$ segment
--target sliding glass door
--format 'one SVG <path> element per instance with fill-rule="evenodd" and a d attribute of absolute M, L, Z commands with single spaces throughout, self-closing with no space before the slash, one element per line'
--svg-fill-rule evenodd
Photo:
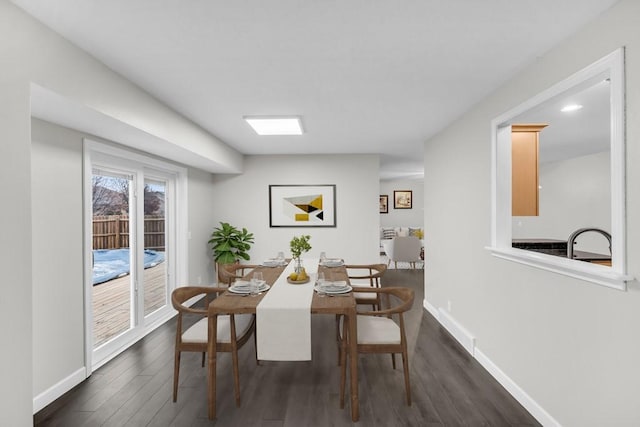
<path fill-rule="evenodd" d="M 155 160 L 148 160 L 141 156 L 117 156 L 118 151 L 107 149 L 108 154 L 99 149 L 94 151 L 89 150 L 84 164 L 92 171 L 90 175 L 85 174 L 85 182 L 90 182 L 91 201 L 86 203 L 87 257 L 90 261 L 86 265 L 91 274 L 85 274 L 87 294 L 87 355 L 93 370 L 135 342 L 156 326 L 174 315 L 170 303 L 170 293 L 175 288 L 176 238 L 177 210 L 175 201 L 181 169 Z"/>

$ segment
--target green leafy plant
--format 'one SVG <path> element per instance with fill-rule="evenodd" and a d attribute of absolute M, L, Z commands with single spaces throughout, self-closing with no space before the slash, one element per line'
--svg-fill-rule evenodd
<path fill-rule="evenodd" d="M 311 236 L 307 235 L 303 235 L 298 237 L 294 236 L 290 242 L 290 248 L 293 258 L 299 259 L 303 252 L 307 252 L 311 249 L 311 245 L 309 243 Z"/>
<path fill-rule="evenodd" d="M 221 264 L 232 264 L 242 259 L 247 260 L 251 259 L 248 253 L 254 240 L 253 234 L 248 232 L 245 227 L 240 230 L 226 222 L 220 222 L 221 227 L 216 227 L 212 233 L 211 238 L 208 242 L 212 246 L 213 256 L 216 263 Z"/>

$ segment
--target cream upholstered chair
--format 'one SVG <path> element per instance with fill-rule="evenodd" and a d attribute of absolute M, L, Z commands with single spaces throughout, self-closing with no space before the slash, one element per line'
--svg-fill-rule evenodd
<path fill-rule="evenodd" d="M 420 255 L 422 246 L 421 240 L 414 236 L 397 236 L 392 239 L 383 242 L 383 247 L 385 252 L 388 257 L 388 266 L 393 261 L 396 268 L 398 262 L 408 262 L 412 268 L 416 268 L 416 262 L 421 261 Z"/>
<path fill-rule="evenodd" d="M 383 296 L 388 308 L 371 311 L 358 311 L 356 318 L 357 330 L 357 353 L 391 353 L 393 367 L 395 370 L 395 353 L 401 353 L 402 357 L 405 383 L 405 389 L 407 405 L 411 406 L 411 398 L 409 374 L 407 346 L 403 313 L 407 311 L 412 307 L 414 299 L 414 290 L 404 287 L 388 287 L 380 288 L 361 289 L 362 292 L 370 292 L 379 294 Z M 346 356 L 349 350 L 347 328 L 340 327 L 340 362 L 341 368 L 340 391 L 340 406 L 344 408 L 344 402 L 346 375 Z M 395 316 L 399 322 L 393 321 Z"/>
<path fill-rule="evenodd" d="M 207 351 L 208 333 L 207 303 L 210 298 L 227 290 L 226 288 L 193 286 L 186 286 L 175 289 L 172 293 L 172 305 L 178 311 L 175 348 L 173 394 L 173 401 L 177 401 L 181 351 L 203 352 L 203 360 L 202 364 L 204 367 L 204 355 Z M 238 358 L 237 351 L 248 341 L 255 329 L 255 316 L 252 314 L 218 315 L 217 330 L 217 352 L 231 352 L 232 358 L 236 404 L 240 405 Z M 205 308 L 194 308 L 184 305 L 186 300 L 205 294 Z M 197 316 L 201 319 L 187 329 L 183 330 L 184 317 L 188 315 Z"/>

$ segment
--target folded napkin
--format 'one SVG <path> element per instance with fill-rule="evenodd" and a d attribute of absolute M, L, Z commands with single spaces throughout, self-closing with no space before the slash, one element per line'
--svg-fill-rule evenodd
<path fill-rule="evenodd" d="M 342 290 L 348 287 L 346 281 L 333 281 L 331 282 L 325 282 L 322 287 L 323 290 L 327 290 L 331 291 Z"/>
<path fill-rule="evenodd" d="M 299 285 L 291 285 L 287 283 L 286 278 L 294 269 L 294 264 L 290 263 L 258 305 L 256 309 L 257 330 L 256 334 L 257 346 L 257 355 L 259 360 L 293 361 L 311 360 L 311 304 L 313 297 L 313 282 Z M 307 273 L 311 275 L 316 273 L 318 260 L 305 259 L 304 262 Z"/>
<path fill-rule="evenodd" d="M 242 280 L 235 280 L 237 281 L 233 282 L 232 287 L 241 289 L 244 288 L 249 288 L 250 286 L 250 282 Z"/>
<path fill-rule="evenodd" d="M 332 259 L 327 258 L 322 264 L 322 265 L 331 267 L 332 266 L 340 266 L 344 264 L 343 260 L 338 258 Z"/>

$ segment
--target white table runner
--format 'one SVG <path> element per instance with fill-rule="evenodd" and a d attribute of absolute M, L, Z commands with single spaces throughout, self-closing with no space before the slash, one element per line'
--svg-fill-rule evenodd
<path fill-rule="evenodd" d="M 283 272 L 256 308 L 257 337 L 257 356 L 259 360 L 290 361 L 298 361 L 311 360 L 311 305 L 313 297 L 315 279 L 317 274 L 318 259 L 303 259 L 304 267 L 311 279 L 308 283 L 295 285 L 287 283 L 287 277 L 294 269 L 294 261 L 290 262 Z"/>

